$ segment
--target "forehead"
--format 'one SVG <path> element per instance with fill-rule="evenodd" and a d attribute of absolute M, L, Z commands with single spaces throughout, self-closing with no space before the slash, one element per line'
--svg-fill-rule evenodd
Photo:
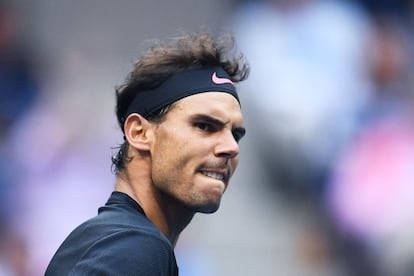
<path fill-rule="evenodd" d="M 218 117 L 224 120 L 230 120 L 238 124 L 241 124 L 243 119 L 241 110 L 240 105 L 236 98 L 230 94 L 222 92 L 205 92 L 203 93 L 195 94 L 191 96 L 186 97 L 176 102 L 172 111 L 175 110 L 183 114 L 189 115 L 201 113 Z"/>

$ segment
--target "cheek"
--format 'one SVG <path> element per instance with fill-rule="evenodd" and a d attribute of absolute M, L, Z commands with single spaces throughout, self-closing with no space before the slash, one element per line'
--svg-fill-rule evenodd
<path fill-rule="evenodd" d="M 167 168 L 173 167 L 179 170 L 184 168 L 188 162 L 191 162 L 191 160 L 197 153 L 199 147 L 201 147 L 200 143 L 195 143 L 195 139 L 190 131 L 185 131 L 184 127 L 181 128 L 181 131 L 177 131 L 177 127 L 171 127 L 159 133 L 159 134 L 153 148 L 154 160 L 154 165 L 161 164 Z"/>
<path fill-rule="evenodd" d="M 154 151 L 152 154 L 152 178 L 156 185 L 169 186 L 169 187 L 177 185 L 176 182 L 180 182 L 187 173 L 189 160 L 186 152 L 186 148 L 182 146 L 175 143 L 169 142 L 167 143 L 162 143 L 156 146 Z"/>

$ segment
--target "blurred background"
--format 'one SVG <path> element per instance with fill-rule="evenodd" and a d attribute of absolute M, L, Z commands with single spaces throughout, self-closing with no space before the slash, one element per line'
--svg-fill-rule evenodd
<path fill-rule="evenodd" d="M 248 132 L 241 143 L 242 153 L 239 167 L 217 213 L 212 215 L 198 215 L 182 234 L 175 250 L 182 276 L 266 275 L 302 276 L 313 275 L 360 275 L 399 276 L 414 275 L 414 141 L 413 86 L 414 0 L 211 0 L 143 1 L 123 0 L 52 0 L 0 0 L 0 276 L 42 275 L 56 249 L 73 228 L 96 213 L 98 207 L 105 203 L 113 187 L 115 178 L 111 171 L 111 157 L 122 140 L 114 114 L 114 87 L 123 81 L 133 62 L 148 45 L 150 40 L 207 28 L 215 32 L 233 31 L 240 50 L 244 52 L 252 67 L 250 78 L 238 86 Z"/>

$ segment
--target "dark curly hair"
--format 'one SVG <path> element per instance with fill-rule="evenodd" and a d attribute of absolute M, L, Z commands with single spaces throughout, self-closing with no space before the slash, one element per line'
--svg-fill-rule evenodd
<path fill-rule="evenodd" d="M 227 72 L 233 82 L 237 83 L 246 79 L 249 72 L 249 67 L 243 55 L 236 50 L 234 38 L 231 34 L 225 34 L 216 37 L 210 33 L 205 32 L 203 33 L 187 34 L 162 42 L 158 41 L 145 53 L 135 63 L 132 70 L 128 75 L 124 83 L 116 89 L 116 112 L 118 123 L 122 131 L 125 120 L 124 115 L 130 104 L 133 100 L 136 94 L 156 87 L 166 80 L 171 75 L 178 72 L 190 69 L 194 69 L 212 66 L 220 66 Z M 117 174 L 122 171 L 130 160 L 128 153 L 129 144 L 126 140 L 119 147 L 119 151 L 112 159 L 114 171 Z M 155 122 L 161 122 L 169 110 L 169 105 L 157 111 L 150 115 L 149 120 Z"/>

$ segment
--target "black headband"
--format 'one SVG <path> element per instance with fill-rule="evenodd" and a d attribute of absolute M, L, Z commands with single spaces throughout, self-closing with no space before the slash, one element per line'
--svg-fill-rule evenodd
<path fill-rule="evenodd" d="M 128 107 L 124 117 L 124 121 L 131 113 L 138 113 L 147 119 L 156 111 L 161 109 L 183 98 L 196 94 L 206 92 L 222 92 L 231 94 L 239 101 L 237 93 L 232 81 L 226 71 L 220 67 L 210 67 L 208 68 L 194 69 L 175 73 L 160 85 L 150 90 L 140 91 L 135 97 Z"/>

